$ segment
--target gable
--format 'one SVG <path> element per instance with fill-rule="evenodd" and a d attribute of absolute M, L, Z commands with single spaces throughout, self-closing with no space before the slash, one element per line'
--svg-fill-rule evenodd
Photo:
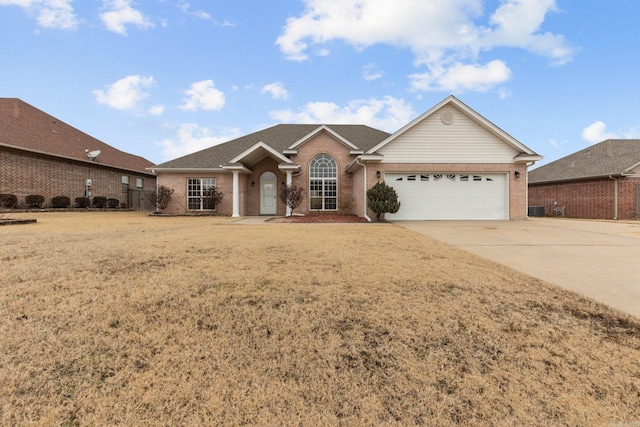
<path fill-rule="evenodd" d="M 354 156 L 351 152 L 350 148 L 341 141 L 337 140 L 332 134 L 325 132 L 320 132 L 310 139 L 297 150 L 296 154 L 291 154 L 291 160 L 300 165 L 304 170 L 307 169 L 311 159 L 319 154 L 328 154 L 337 161 L 340 170 L 344 170 L 351 161 Z"/>
<path fill-rule="evenodd" d="M 421 119 L 375 152 L 384 155 L 382 163 L 514 163 L 514 158 L 520 152 L 482 124 L 451 103 L 448 103 Z"/>

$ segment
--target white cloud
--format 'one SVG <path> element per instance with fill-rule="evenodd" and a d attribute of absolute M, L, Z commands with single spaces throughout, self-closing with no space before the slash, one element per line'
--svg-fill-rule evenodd
<path fill-rule="evenodd" d="M 123 35 L 127 35 L 127 25 L 133 25 L 141 29 L 155 28 L 155 24 L 147 17 L 131 6 L 133 0 L 103 0 L 103 7 L 107 10 L 99 15 L 108 30 Z"/>
<path fill-rule="evenodd" d="M 511 71 L 501 60 L 494 60 L 483 66 L 474 64 L 466 64 L 457 63 L 447 67 L 440 66 L 431 68 L 430 72 L 415 74 L 409 76 L 412 81 L 412 89 L 417 90 L 430 91 L 435 90 L 449 92 L 455 92 L 465 90 L 484 92 L 499 84 L 506 82 L 511 77 Z"/>
<path fill-rule="evenodd" d="M 411 105 L 403 100 L 388 96 L 381 99 L 365 99 L 350 101 L 344 108 L 332 102 L 312 102 L 307 104 L 297 112 L 286 110 L 273 111 L 269 113 L 271 118 L 283 123 L 316 123 L 339 124 L 362 124 L 391 132 L 400 128 L 413 119 L 415 114 Z"/>
<path fill-rule="evenodd" d="M 40 26 L 44 28 L 63 29 L 74 29 L 78 26 L 79 21 L 75 14 L 71 4 L 74 0 L 0 0 L 0 6 L 18 6 L 24 8 L 29 16 L 34 17 Z"/>
<path fill-rule="evenodd" d="M 204 81 L 196 82 L 191 85 L 189 89 L 185 91 L 187 98 L 183 98 L 184 104 L 178 108 L 189 111 L 208 110 L 219 111 L 224 107 L 226 100 L 223 92 L 215 88 L 214 82 L 211 80 L 206 80 Z"/>
<path fill-rule="evenodd" d="M 165 110 L 165 106 L 163 105 L 153 105 L 149 110 L 149 114 L 155 116 L 159 116 L 163 114 Z"/>
<path fill-rule="evenodd" d="M 211 20 L 211 15 L 206 12 L 200 9 L 199 10 L 191 11 L 190 9 L 190 5 L 188 2 L 184 1 L 179 1 L 178 6 L 182 12 L 188 15 L 191 15 L 204 20 Z"/>
<path fill-rule="evenodd" d="M 164 159 L 172 159 L 202 150 L 239 137 L 241 136 L 239 130 L 235 128 L 224 129 L 220 134 L 214 135 L 212 130 L 194 123 L 185 123 L 180 125 L 176 133 L 176 137 L 163 140 L 155 145 L 162 147 L 161 153 Z"/>
<path fill-rule="evenodd" d="M 603 141 L 607 139 L 615 139 L 619 137 L 612 133 L 607 133 L 605 123 L 601 121 L 597 121 L 586 127 L 582 132 L 582 137 L 587 141 L 593 143 L 598 143 Z"/>
<path fill-rule="evenodd" d="M 561 65 L 571 60 L 572 50 L 566 43 L 562 35 L 555 35 L 549 32 L 541 33 L 537 30 L 542 26 L 547 12 L 557 12 L 555 0 L 510 0 L 503 3 L 490 18 L 490 23 L 496 27 L 486 33 L 480 43 L 490 48 L 496 46 L 507 46 L 524 48 L 540 55 L 550 57 L 555 64 Z"/>
<path fill-rule="evenodd" d="M 110 85 L 106 86 L 106 90 L 93 90 L 92 93 L 98 102 L 107 105 L 112 108 L 120 110 L 132 109 L 136 107 L 137 103 L 149 96 L 143 89 L 153 86 L 156 82 L 152 76 L 146 77 L 138 75 L 131 75 L 123 78 Z"/>
<path fill-rule="evenodd" d="M 587 141 L 593 143 L 598 143 L 608 139 L 640 139 L 640 126 L 635 126 L 623 131 L 620 131 L 616 133 L 608 132 L 606 130 L 606 124 L 601 121 L 596 121 L 582 130 L 582 137 Z"/>
<path fill-rule="evenodd" d="M 378 79 L 382 77 L 383 76 L 383 72 L 379 70 L 379 69 L 375 64 L 371 63 L 369 63 L 363 67 L 363 76 L 364 80 L 369 81 L 373 81 Z"/>
<path fill-rule="evenodd" d="M 556 11 L 555 0 L 501 0 L 499 7 L 489 14 L 485 13 L 482 0 L 395 0 L 392 4 L 384 0 L 304 0 L 306 8 L 302 14 L 288 19 L 281 34 L 276 41 L 282 53 L 289 59 L 299 61 L 307 60 L 311 49 L 320 50 L 328 41 L 341 40 L 360 50 L 379 43 L 410 49 L 415 57 L 414 64 L 418 67 L 426 67 L 425 78 L 431 79 L 428 85 L 419 85 L 422 90 L 440 90 L 451 87 L 468 90 L 484 90 L 504 81 L 507 67 L 504 61 L 498 59 L 484 65 L 480 59 L 482 53 L 500 47 L 518 48 L 548 58 L 555 64 L 562 64 L 571 60 L 573 51 L 561 35 L 540 31 L 547 14 Z M 455 76 L 458 71 L 472 71 L 474 75 L 472 83 Z M 497 64 L 502 64 L 502 70 L 497 70 Z M 500 78 L 496 78 L 495 71 L 500 73 Z"/>
<path fill-rule="evenodd" d="M 271 94 L 272 98 L 277 99 L 286 100 L 289 95 L 288 91 L 284 88 L 284 84 L 281 82 L 275 82 L 266 85 L 262 87 L 261 93 L 266 93 Z"/>

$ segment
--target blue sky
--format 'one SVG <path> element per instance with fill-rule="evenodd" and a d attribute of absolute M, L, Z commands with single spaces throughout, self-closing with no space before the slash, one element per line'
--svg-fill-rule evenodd
<path fill-rule="evenodd" d="M 546 158 L 541 165 L 608 138 L 640 138 L 640 35 L 637 22 L 640 12 L 638 0 L 280 0 L 276 1 L 248 0 L 222 1 L 208 0 L 0 0 L 0 34 L 1 40 L 0 97 L 16 97 L 117 148 L 160 163 L 278 123 L 363 123 L 392 133 L 451 94 Z"/>

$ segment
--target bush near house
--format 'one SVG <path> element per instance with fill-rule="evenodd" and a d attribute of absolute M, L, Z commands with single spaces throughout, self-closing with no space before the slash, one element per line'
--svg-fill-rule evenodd
<path fill-rule="evenodd" d="M 68 208 L 71 204 L 70 198 L 67 196 L 54 196 L 52 199 L 51 204 L 53 208 Z"/>
<path fill-rule="evenodd" d="M 206 208 L 209 209 L 215 210 L 217 205 L 222 201 L 224 197 L 224 193 L 220 191 L 215 187 L 213 187 L 208 190 L 208 197 L 207 204 Z"/>
<path fill-rule="evenodd" d="M 377 183 L 367 191 L 367 205 L 376 215 L 377 222 L 384 218 L 384 213 L 394 213 L 398 212 L 400 205 L 397 194 L 394 188 L 388 185 L 383 181 Z"/>
<path fill-rule="evenodd" d="M 289 185 L 283 183 L 281 187 L 280 195 L 280 199 L 287 207 L 291 208 L 292 213 L 295 208 L 299 207 L 302 202 L 304 198 L 304 189 L 293 184 Z"/>
<path fill-rule="evenodd" d="M 118 208 L 120 203 L 119 200 L 120 199 L 112 198 L 108 198 L 106 202 L 108 208 Z"/>
<path fill-rule="evenodd" d="M 25 202 L 27 206 L 27 207 L 36 208 L 42 208 L 45 199 L 44 196 L 40 195 L 29 195 L 25 197 Z"/>
<path fill-rule="evenodd" d="M 102 196 L 95 196 L 93 199 L 93 207 L 98 208 L 105 208 L 107 205 L 107 198 Z"/>
<path fill-rule="evenodd" d="M 16 207 L 18 201 L 17 197 L 13 194 L 0 194 L 0 207 L 8 208 L 12 209 Z"/>
<path fill-rule="evenodd" d="M 75 198 L 75 203 L 76 207 L 81 208 L 88 208 L 90 205 L 90 200 L 88 197 L 82 196 L 83 197 L 79 197 Z"/>
<path fill-rule="evenodd" d="M 157 208 L 157 209 L 161 211 L 167 208 L 171 200 L 174 189 L 168 187 L 161 184 L 150 196 L 151 201 Z"/>

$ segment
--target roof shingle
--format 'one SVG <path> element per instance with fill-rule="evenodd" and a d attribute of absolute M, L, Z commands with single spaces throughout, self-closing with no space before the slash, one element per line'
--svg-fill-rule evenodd
<path fill-rule="evenodd" d="M 141 157 L 121 151 L 71 126 L 17 98 L 0 98 L 0 144 L 30 151 L 82 161 L 95 163 L 87 157 L 85 150 L 100 150 L 101 153 L 97 161 L 100 165 L 150 174 L 146 168 L 153 167 L 153 163 Z"/>
<path fill-rule="evenodd" d="M 280 124 L 194 153 L 157 165 L 157 169 L 196 169 L 217 168 L 234 158 L 259 142 L 262 142 L 281 153 L 287 148 L 322 126 L 317 124 Z M 389 136 L 388 133 L 363 125 L 325 125 L 364 151 L 372 147 Z"/>
<path fill-rule="evenodd" d="M 610 139 L 594 145 L 538 168 L 529 171 L 529 183 L 533 184 L 538 183 L 585 179 L 609 176 L 620 176 L 629 169 L 640 163 L 640 139 Z"/>

